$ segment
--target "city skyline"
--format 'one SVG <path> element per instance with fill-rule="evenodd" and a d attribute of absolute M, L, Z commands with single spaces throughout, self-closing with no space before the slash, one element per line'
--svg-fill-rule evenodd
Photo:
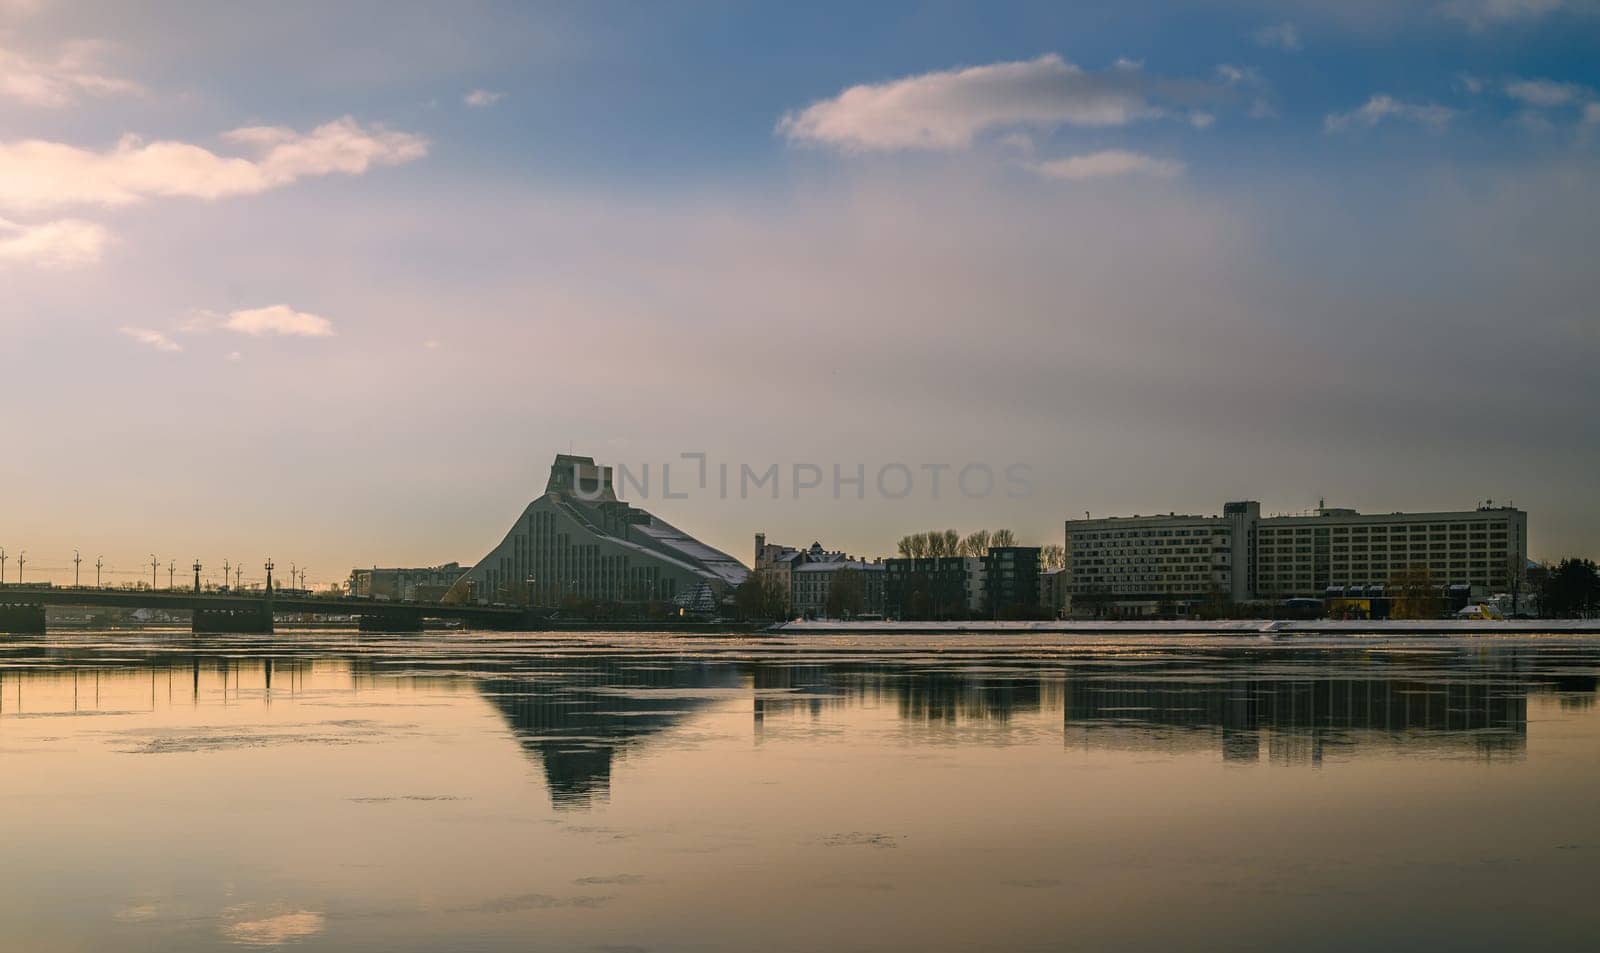
<path fill-rule="evenodd" d="M 1600 220 L 1600 65 L 1590 56 L 1600 23 L 1590 3 L 1258 4 L 1023 5 L 1007 19 L 907 5 L 791 10 L 482 7 L 449 20 L 421 5 L 208 9 L 13 1 L 0 4 L 0 372 L 8 399 L 0 547 L 28 551 L 28 578 L 71 581 L 73 550 L 106 560 L 107 582 L 148 577 L 148 554 L 187 565 L 294 560 L 326 584 L 361 566 L 471 563 L 543 484 L 551 455 L 568 450 L 635 467 L 697 453 L 750 466 L 1027 465 L 1031 493 L 970 498 L 650 498 L 649 509 L 744 560 L 753 533 L 874 555 L 921 528 L 1009 526 L 1026 542 L 1059 542 L 1066 518 L 1168 511 L 1214 514 L 1221 499 L 1260 499 L 1268 513 L 1329 504 L 1368 512 L 1462 510 L 1491 498 L 1528 511 L 1530 556 L 1543 559 L 1600 552 L 1593 474 L 1600 468 L 1593 222 Z"/>

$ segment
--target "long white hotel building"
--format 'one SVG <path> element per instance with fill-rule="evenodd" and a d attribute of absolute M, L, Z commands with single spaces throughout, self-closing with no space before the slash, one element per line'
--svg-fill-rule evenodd
<path fill-rule="evenodd" d="M 1385 586 L 1397 572 L 1425 568 L 1434 584 L 1471 586 L 1477 593 L 1504 590 L 1527 561 L 1527 513 L 1513 507 L 1486 504 L 1472 511 L 1371 514 L 1323 506 L 1305 515 L 1261 517 L 1259 502 L 1227 502 L 1221 516 L 1164 515 L 1067 520 L 1065 526 L 1070 593 L 1075 600 L 1088 597 L 1118 604 L 1197 601 L 1224 594 L 1237 602 L 1323 596 L 1330 587 Z"/>

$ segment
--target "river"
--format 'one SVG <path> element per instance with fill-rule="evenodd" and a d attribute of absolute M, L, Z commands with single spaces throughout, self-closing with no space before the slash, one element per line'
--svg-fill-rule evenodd
<path fill-rule="evenodd" d="M 428 634 L 390 637 L 327 631 L 248 637 L 86 632 L 0 638 L 0 948 L 17 951 L 278 949 L 355 951 L 1024 950 L 1502 948 L 1590 944 L 1600 926 L 1592 885 L 1600 881 L 1600 639 L 1577 637 L 1328 639 L 885 636 L 729 637 Z"/>

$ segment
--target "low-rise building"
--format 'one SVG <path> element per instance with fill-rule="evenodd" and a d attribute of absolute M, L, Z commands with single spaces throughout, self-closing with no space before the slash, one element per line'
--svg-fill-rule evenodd
<path fill-rule="evenodd" d="M 939 557 L 894 558 L 884 559 L 884 612 L 891 618 L 913 620 L 961 619 L 981 616 L 984 605 L 985 561 L 977 557 L 943 556 Z"/>
<path fill-rule="evenodd" d="M 826 550 L 818 540 L 803 549 L 768 542 L 765 533 L 756 533 L 755 538 L 755 572 L 769 579 L 781 593 L 791 612 L 813 618 L 831 614 L 828 610 L 828 599 L 836 570 L 851 569 L 861 574 L 861 600 L 853 597 L 847 601 L 860 606 L 849 609 L 854 614 L 881 612 L 883 607 L 883 563 L 877 560 L 854 559 L 844 552 Z"/>
<path fill-rule="evenodd" d="M 810 561 L 793 568 L 793 612 L 808 618 L 843 617 L 882 613 L 884 604 L 884 586 L 885 568 L 882 562 L 847 558 Z"/>
<path fill-rule="evenodd" d="M 413 568 L 389 568 L 353 569 L 347 584 L 351 597 L 405 602 L 422 601 L 437 601 L 467 570 L 458 563 L 450 562 L 436 566 Z"/>
<path fill-rule="evenodd" d="M 767 542 L 766 533 L 756 533 L 755 538 L 755 551 L 754 572 L 768 580 L 781 592 L 785 606 L 793 606 L 792 571 L 797 566 L 805 563 L 807 551 L 793 547 Z M 820 542 L 814 542 L 813 546 L 820 550 Z"/>

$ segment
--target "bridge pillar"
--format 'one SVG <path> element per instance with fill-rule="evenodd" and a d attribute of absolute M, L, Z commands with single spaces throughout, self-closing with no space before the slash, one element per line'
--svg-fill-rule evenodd
<path fill-rule="evenodd" d="M 28 604 L 0 604 L 0 633 L 17 634 L 46 634 L 45 607 L 41 604 Z"/>
<path fill-rule="evenodd" d="M 359 631 L 378 633 L 419 633 L 423 630 L 422 621 L 423 617 L 420 611 L 397 608 L 387 608 L 380 610 L 363 610 L 359 617 L 358 624 Z"/>
<path fill-rule="evenodd" d="M 539 610 L 528 609 L 514 614 L 505 614 L 469 623 L 469 627 L 492 631 L 536 631 L 542 628 L 546 613 Z"/>
<path fill-rule="evenodd" d="M 246 609 L 195 609 L 192 614 L 192 631 L 197 634 L 273 634 L 273 618 L 270 610 L 250 608 Z"/>

